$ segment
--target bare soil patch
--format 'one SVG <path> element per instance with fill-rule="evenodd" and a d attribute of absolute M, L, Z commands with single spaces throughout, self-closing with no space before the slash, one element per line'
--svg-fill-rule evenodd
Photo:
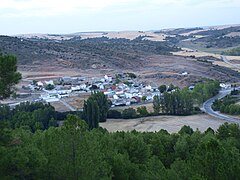
<path fill-rule="evenodd" d="M 89 93 L 87 94 L 81 94 L 77 96 L 72 96 L 65 98 L 64 99 L 65 102 L 68 103 L 68 104 L 76 109 L 82 109 L 84 105 L 84 101 L 87 100 L 90 95 Z"/>

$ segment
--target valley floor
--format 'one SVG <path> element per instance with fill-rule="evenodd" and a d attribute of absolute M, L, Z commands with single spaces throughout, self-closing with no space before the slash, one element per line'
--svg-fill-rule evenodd
<path fill-rule="evenodd" d="M 111 132 L 122 131 L 129 131 L 136 130 L 142 132 L 146 131 L 147 132 L 154 132 L 163 129 L 167 130 L 170 133 L 174 133 L 179 131 L 182 127 L 182 126 L 187 125 L 194 129 L 194 130 L 198 129 L 202 132 L 206 130 L 210 127 L 215 130 L 217 130 L 220 125 L 226 122 L 226 121 L 204 114 L 199 114 L 201 115 L 183 116 L 159 116 L 147 117 L 135 119 L 109 119 L 104 123 L 100 123 L 100 126 L 107 129 L 107 130 Z"/>

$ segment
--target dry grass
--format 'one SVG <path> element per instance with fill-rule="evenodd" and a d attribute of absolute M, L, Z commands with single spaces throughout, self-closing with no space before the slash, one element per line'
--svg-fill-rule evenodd
<path fill-rule="evenodd" d="M 143 118 L 126 120 L 127 119 L 109 119 L 104 123 L 100 123 L 100 126 L 107 129 L 107 130 L 111 132 L 122 131 L 129 131 L 136 130 L 142 132 L 146 131 L 149 132 L 153 132 L 158 131 L 162 129 L 164 129 L 171 133 L 178 132 L 181 128 L 182 126 L 186 125 L 191 126 L 194 130 L 198 129 L 201 131 L 205 131 L 209 127 L 213 128 L 211 129 L 217 130 L 219 126 L 225 122 L 226 121 L 222 120 L 206 115 L 194 115 L 190 116 L 163 116 L 147 117 Z"/>
<path fill-rule="evenodd" d="M 226 56 L 228 60 L 231 60 L 229 61 L 234 60 L 240 60 L 240 56 Z"/>
<path fill-rule="evenodd" d="M 183 50 L 184 51 L 174 52 L 173 53 L 174 55 L 185 56 L 193 56 L 198 57 L 211 56 L 216 58 L 220 58 L 222 57 L 218 54 L 211 53 L 199 51 L 195 52 L 197 51 L 191 52 L 194 50 L 186 48 L 182 48 Z"/>
<path fill-rule="evenodd" d="M 68 104 L 76 109 L 82 109 L 84 104 L 84 100 L 87 100 L 90 95 L 91 94 L 81 94 L 77 96 L 75 96 L 64 98 L 64 101 L 68 103 Z"/>
<path fill-rule="evenodd" d="M 69 109 L 59 101 L 55 101 L 57 102 L 50 102 L 50 104 L 54 107 L 56 111 L 63 112 L 69 111 Z"/>
<path fill-rule="evenodd" d="M 91 78 L 94 77 L 99 77 L 106 74 L 112 74 L 111 70 L 108 69 L 99 71 L 94 69 L 89 69 L 83 70 L 71 68 L 62 68 L 58 66 L 57 65 L 53 67 L 43 67 L 39 66 L 36 68 L 32 66 L 28 66 L 28 67 L 33 70 L 26 70 L 24 67 L 23 69 L 20 65 L 19 71 L 22 75 L 24 80 L 41 80 L 54 79 L 66 76 L 82 76 Z"/>
<path fill-rule="evenodd" d="M 175 52 L 172 53 L 175 55 L 188 57 L 189 56 L 202 57 L 207 56 L 211 56 L 216 58 L 221 59 L 221 55 L 212 53 L 205 52 L 199 51 L 195 52 L 197 51 L 192 52 L 193 50 L 187 48 L 183 48 L 182 47 L 183 51 Z M 239 71 L 240 70 L 224 62 L 220 61 L 214 61 L 213 64 L 226 67 Z M 226 56 L 226 57 L 231 63 L 235 64 L 237 63 L 232 61 L 240 61 L 240 56 Z"/>
<path fill-rule="evenodd" d="M 78 35 L 80 35 L 82 39 L 91 38 L 107 37 L 110 38 L 124 38 L 132 40 L 140 36 L 150 36 L 145 38 L 146 39 L 154 41 L 164 41 L 167 35 L 162 33 L 156 34 L 152 32 L 136 31 L 121 31 L 119 32 L 95 32 L 91 33 L 91 32 L 82 33 L 78 33 Z"/>
<path fill-rule="evenodd" d="M 229 37 L 233 37 L 240 36 L 240 32 L 232 32 L 226 35 L 225 36 Z"/>
<path fill-rule="evenodd" d="M 218 26 L 214 26 L 207 28 L 205 28 L 201 30 L 194 30 L 186 33 L 182 33 L 181 35 L 186 36 L 197 33 L 202 32 L 208 31 L 211 30 L 221 30 L 227 28 L 238 26 L 240 25 L 235 24 L 237 25 L 230 25 Z"/>

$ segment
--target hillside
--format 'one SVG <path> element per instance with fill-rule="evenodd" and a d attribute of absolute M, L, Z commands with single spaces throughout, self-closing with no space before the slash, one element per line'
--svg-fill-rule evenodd
<path fill-rule="evenodd" d="M 94 65 L 98 67 L 119 68 L 130 68 L 135 66 L 144 56 L 154 54 L 170 55 L 171 53 L 180 49 L 173 46 L 166 42 L 161 42 L 145 40 L 142 40 L 142 37 L 133 40 L 123 39 L 109 39 L 105 37 L 100 38 L 82 39 L 78 36 L 72 38 L 68 40 L 64 40 L 58 41 L 50 39 L 35 39 L 37 38 L 25 39 L 21 38 L 4 36 L 0 36 L 0 49 L 5 53 L 11 53 L 16 55 L 19 60 L 19 64 L 24 65 L 43 65 L 47 62 L 52 64 L 56 64 L 69 68 L 79 68 L 81 69 L 90 68 Z"/>
<path fill-rule="evenodd" d="M 225 82 L 238 82 L 240 77 L 239 73 L 227 67 L 222 66 L 220 58 L 210 53 L 217 52 L 221 53 L 240 45 L 240 26 L 228 26 L 201 28 L 183 28 L 154 31 L 145 31 L 101 32 L 84 32 L 68 34 L 33 34 L 12 36 L 0 36 L 0 50 L 4 53 L 11 53 L 16 55 L 18 59 L 20 70 L 26 72 L 35 72 L 34 76 L 45 76 L 51 72 L 51 76 L 56 76 L 57 74 L 66 75 L 83 73 L 88 76 L 94 76 L 97 74 L 104 74 L 108 73 L 113 74 L 124 71 L 133 71 L 144 81 L 153 82 L 159 84 L 168 84 L 172 83 L 181 86 L 189 85 L 209 79 L 215 79 Z M 180 54 L 175 52 L 181 51 L 179 47 L 184 47 L 182 52 L 187 47 L 194 51 L 192 56 L 186 54 L 182 57 L 171 54 Z M 211 52 L 202 57 L 194 56 L 200 50 Z M 182 75 L 183 72 L 188 72 L 187 76 Z M 73 71 L 70 73 L 66 72 Z"/>
<path fill-rule="evenodd" d="M 237 47 L 240 45 L 240 25 L 235 25 L 237 26 L 227 26 L 216 28 L 208 28 L 204 29 L 202 28 L 197 29 L 197 28 L 190 30 L 192 29 L 186 29 L 179 31 L 174 30 L 167 33 L 168 34 L 172 34 L 177 36 L 175 37 L 169 38 L 175 40 L 179 46 L 184 47 L 192 48 L 207 51 L 217 52 L 220 53 L 222 49 L 225 49 Z"/>

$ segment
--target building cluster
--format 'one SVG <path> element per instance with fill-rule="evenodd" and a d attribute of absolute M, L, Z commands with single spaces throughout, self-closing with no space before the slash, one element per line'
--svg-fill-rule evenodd
<path fill-rule="evenodd" d="M 155 95 L 159 95 L 159 91 L 157 86 L 149 85 L 145 85 L 141 83 L 138 83 L 136 78 L 131 77 L 126 74 L 118 74 L 115 78 L 109 75 L 105 75 L 104 77 L 95 78 L 77 77 L 63 77 L 58 79 L 45 81 L 34 81 L 33 83 L 29 84 L 27 88 L 31 89 L 33 91 L 41 91 L 41 97 L 37 100 L 42 100 L 48 102 L 59 101 L 63 97 L 78 95 L 82 93 L 88 93 L 90 94 L 95 91 L 99 91 L 104 93 L 112 103 L 112 106 L 122 106 L 129 105 L 135 103 L 139 103 L 143 101 L 152 101 Z"/>

